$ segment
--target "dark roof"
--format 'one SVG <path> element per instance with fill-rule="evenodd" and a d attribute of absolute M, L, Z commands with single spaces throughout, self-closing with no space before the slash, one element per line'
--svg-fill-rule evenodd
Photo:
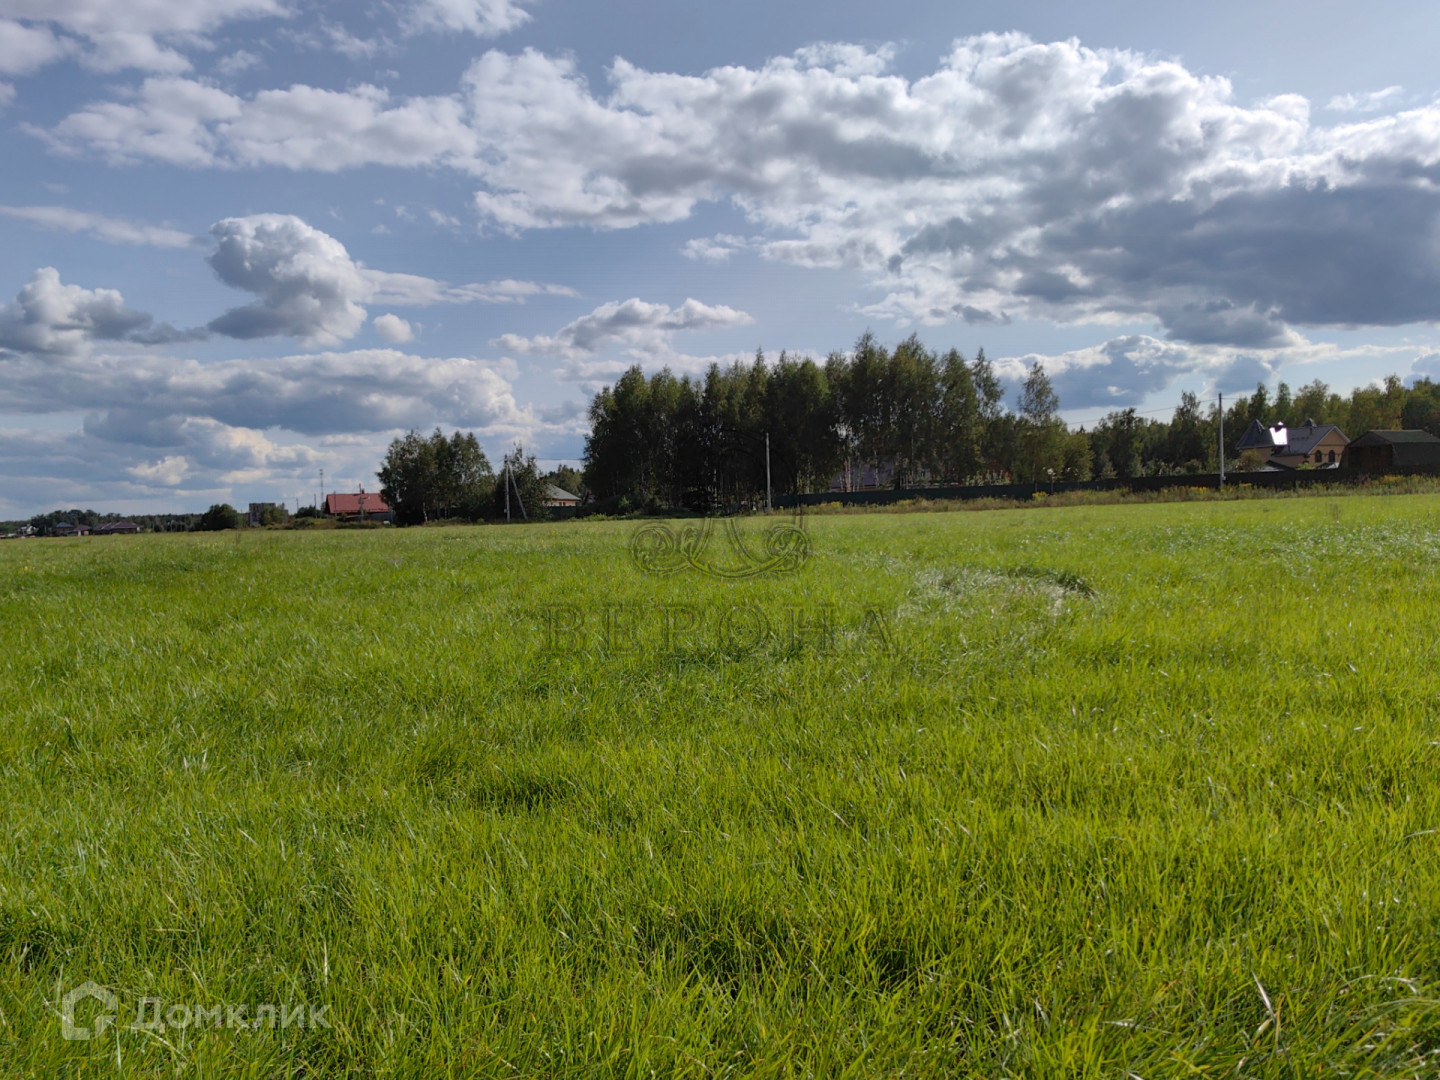
<path fill-rule="evenodd" d="M 1267 429 L 1259 420 L 1253 420 L 1235 446 L 1240 451 L 1252 449 L 1272 451 L 1280 455 L 1295 455 L 1308 456 L 1320 442 L 1333 432 L 1348 443 L 1348 437 L 1335 425 L 1318 425 L 1310 423 L 1288 429 L 1283 423 Z"/>
<path fill-rule="evenodd" d="M 1297 454 L 1308 455 L 1330 432 L 1335 432 L 1348 442 L 1348 437 L 1335 425 L 1315 425 L 1311 427 L 1304 426 L 1287 429 L 1288 444 L 1279 452 L 1289 454 Z"/>
<path fill-rule="evenodd" d="M 1349 445 L 1360 448 L 1366 447 L 1401 444 L 1440 443 L 1440 438 L 1423 430 L 1415 429 L 1403 430 L 1371 430 Z"/>
<path fill-rule="evenodd" d="M 330 514 L 343 515 L 357 515 L 362 512 L 362 499 L 364 513 L 388 513 L 390 508 L 378 493 L 365 492 L 363 493 L 348 493 L 330 494 L 326 496 L 326 512 Z"/>
<path fill-rule="evenodd" d="M 1273 450 L 1276 444 L 1270 429 L 1261 424 L 1259 420 L 1254 419 L 1236 444 L 1237 450 L 1258 449 Z"/>

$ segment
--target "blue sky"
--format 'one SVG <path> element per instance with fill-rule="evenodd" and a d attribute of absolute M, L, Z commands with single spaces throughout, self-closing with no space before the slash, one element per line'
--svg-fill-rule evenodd
<path fill-rule="evenodd" d="M 369 485 L 388 440 L 412 426 L 475 429 L 493 459 L 518 439 L 545 461 L 579 457 L 588 396 L 631 363 L 691 372 L 741 355 L 845 350 L 866 327 L 890 342 L 916 332 L 936 348 L 984 349 L 1011 379 L 1043 361 L 1072 421 L 1124 406 L 1165 411 L 1188 389 L 1207 395 L 1319 378 L 1341 391 L 1386 375 L 1440 374 L 1440 95 L 1433 63 L 1438 9 L 1419 3 L 820 3 L 692 5 L 645 0 L 388 0 L 367 5 L 244 0 L 0 0 L 0 518 L 71 505 L 128 511 L 201 509 L 215 501 L 312 500 L 322 467 L 331 490 Z"/>

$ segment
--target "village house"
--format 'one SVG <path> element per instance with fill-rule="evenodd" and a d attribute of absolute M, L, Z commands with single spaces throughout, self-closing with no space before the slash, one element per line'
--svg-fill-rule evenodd
<path fill-rule="evenodd" d="M 1255 419 L 1235 446 L 1239 452 L 1254 451 L 1262 456 L 1264 467 L 1268 469 L 1323 468 L 1338 468 L 1350 440 L 1337 425 L 1320 425 L 1311 420 L 1290 429 L 1282 424 L 1267 428 Z"/>
<path fill-rule="evenodd" d="M 578 507 L 580 501 L 579 497 L 553 484 L 547 484 L 545 497 L 543 503 L 545 507 L 568 508 Z"/>
<path fill-rule="evenodd" d="M 362 519 L 383 522 L 393 521 L 393 511 L 379 494 L 363 491 L 356 493 L 338 493 L 325 495 L 325 515 L 345 520 L 357 520 Z"/>

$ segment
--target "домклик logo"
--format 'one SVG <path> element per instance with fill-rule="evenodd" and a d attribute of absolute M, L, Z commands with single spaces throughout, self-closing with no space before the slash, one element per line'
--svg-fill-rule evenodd
<path fill-rule="evenodd" d="M 60 1005 L 60 1013 L 62 1028 L 62 1038 L 72 1041 L 87 1041 L 100 1035 L 115 1022 L 118 1003 L 116 995 L 104 987 L 88 980 L 63 995 Z M 77 1026 L 75 1022 L 77 1005 L 89 997 L 100 1003 L 101 1010 L 94 1018 L 91 1026 Z"/>

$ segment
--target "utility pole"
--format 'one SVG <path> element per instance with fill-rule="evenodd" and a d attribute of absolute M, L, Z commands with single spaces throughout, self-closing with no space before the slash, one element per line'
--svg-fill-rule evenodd
<path fill-rule="evenodd" d="M 522 497 L 518 487 L 518 482 L 513 479 L 513 471 L 510 475 L 510 481 L 514 488 L 515 499 L 522 516 L 522 520 L 528 522 L 528 515 L 524 506 Z"/>
<path fill-rule="evenodd" d="M 319 469 L 320 491 L 320 502 L 322 506 L 325 504 L 325 497 L 324 472 L 323 467 Z"/>
<path fill-rule="evenodd" d="M 509 462 L 507 457 L 504 464 L 505 512 L 507 524 L 509 523 L 511 518 L 510 509 L 510 485 Z"/>
<path fill-rule="evenodd" d="M 771 490 L 770 438 L 769 433 L 767 429 L 766 435 L 765 448 L 766 456 L 767 512 L 772 511 Z"/>
<path fill-rule="evenodd" d="M 1224 486 L 1224 426 L 1223 394 L 1218 394 L 1219 414 L 1219 486 L 1222 490 Z"/>

